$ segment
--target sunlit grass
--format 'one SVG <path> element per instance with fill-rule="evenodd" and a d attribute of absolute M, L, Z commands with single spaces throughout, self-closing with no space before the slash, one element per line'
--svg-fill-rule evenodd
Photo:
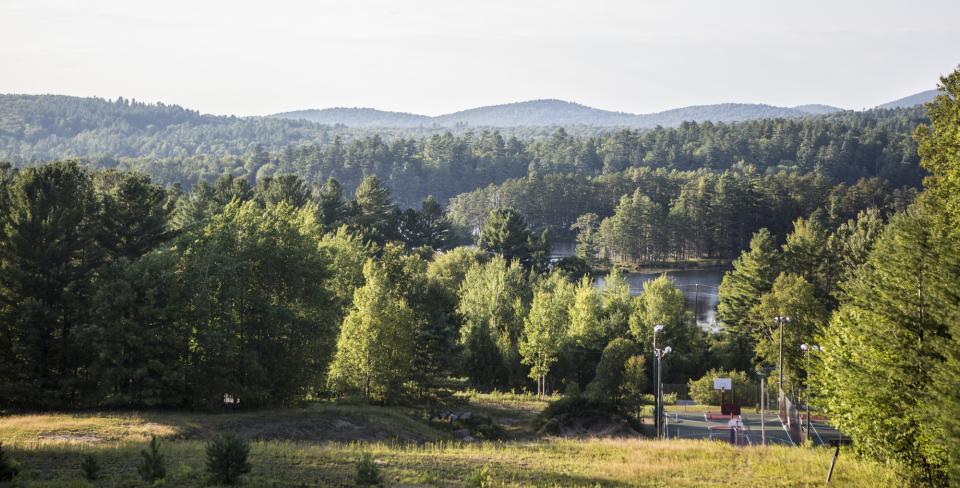
<path fill-rule="evenodd" d="M 426 442 L 394 441 L 340 442 L 321 438 L 314 440 L 264 440 L 252 442 L 251 459 L 254 469 L 247 477 L 247 486 L 352 486 L 356 461 L 363 452 L 371 452 L 392 486 L 460 486 L 470 473 L 487 464 L 501 486 L 810 486 L 823 484 L 832 452 L 828 450 L 782 447 L 737 448 L 711 441 L 653 441 L 641 439 L 592 439 L 580 440 L 546 439 L 465 444 L 441 439 Z M 278 421 L 283 429 L 306 429 L 314 423 L 340 419 L 375 423 L 372 430 L 416 422 L 412 412 L 399 408 L 323 405 L 307 408 L 217 415 L 181 413 L 51 414 L 0 417 L 0 435 L 11 455 L 23 464 L 22 486 L 83 486 L 79 466 L 84 454 L 94 454 L 103 468 L 103 477 L 95 486 L 141 486 L 136 471 L 139 454 L 151 434 L 161 436 L 168 461 L 167 486 L 203 487 L 205 438 L 221 431 L 265 432 L 262 427 Z M 835 477 L 836 486 L 892 486 L 896 484 L 889 470 L 842 455 Z M 433 431 L 422 423 L 423 435 Z M 288 424 L 296 418 L 301 424 Z M 406 424 L 401 430 L 414 429 Z"/>

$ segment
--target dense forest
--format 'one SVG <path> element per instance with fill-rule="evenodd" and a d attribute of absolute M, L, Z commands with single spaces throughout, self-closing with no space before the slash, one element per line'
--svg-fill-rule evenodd
<path fill-rule="evenodd" d="M 499 131 L 390 138 L 373 135 L 282 147 L 254 145 L 251 154 L 216 153 L 175 158 L 93 158 L 0 166 L 0 409 L 67 409 L 102 407 L 164 407 L 218 410 L 227 398 L 249 408 L 331 399 L 391 404 L 424 400 L 456 377 L 479 389 L 535 389 L 539 395 L 557 391 L 626 414 L 637 412 L 653 382 L 653 335 L 673 348 L 662 380 L 680 384 L 719 370 L 747 378 L 762 366 L 784 375 L 786 395 L 800 392 L 856 441 L 859 454 L 897 466 L 906 484 L 946 485 L 959 479 L 960 283 L 960 70 L 942 80 L 941 94 L 924 109 L 901 109 L 724 124 L 686 123 L 678 127 L 583 136 L 556 130 L 547 138 L 504 137 Z M 621 268 L 701 258 L 735 258 L 719 289 L 721 332 L 707 332 L 695 322 L 676 283 L 662 275 L 633 297 Z M 576 256 L 550 259 L 551 231 L 576 236 Z M 203 116 L 172 106 L 167 127 Z M 2 129 L 24 143 L 18 151 L 32 151 L 24 125 Z M 54 120 L 77 120 L 56 130 L 76 134 L 86 115 L 80 113 Z M 149 117 L 133 125 L 152 127 Z"/>
<path fill-rule="evenodd" d="M 853 184 L 861 178 L 880 177 L 894 187 L 918 186 L 924 172 L 919 167 L 911 130 L 926 119 L 921 108 L 861 112 L 847 112 L 806 119 L 775 119 L 732 124 L 686 123 L 678 127 L 639 131 L 626 130 L 594 136 L 574 136 L 561 128 L 542 138 L 507 137 L 499 131 L 468 132 L 458 136 L 448 132 L 420 138 L 386 137 L 379 135 L 332 137 L 329 143 L 299 145 L 287 140 L 283 148 L 271 152 L 269 139 L 264 145 L 250 143 L 235 155 L 223 156 L 224 151 L 209 146 L 199 147 L 205 138 L 195 134 L 190 138 L 197 143 L 183 152 L 189 156 L 173 158 L 119 158 L 128 153 L 155 154 L 149 147 L 161 143 L 179 155 L 176 141 L 157 132 L 151 137 L 134 137 L 128 150 L 114 152 L 112 156 L 94 157 L 99 151 L 81 146 L 74 150 L 44 150 L 27 143 L 23 136 L 5 138 L 20 151 L 36 155 L 83 156 L 86 167 L 136 170 L 149 175 L 159 183 L 178 184 L 187 189 L 200 182 L 212 183 L 223 174 L 243 177 L 253 186 L 259 178 L 288 173 L 300 175 L 310 187 L 322 185 L 330 177 L 336 178 L 349 193 L 367 176 L 376 176 L 392 190 L 402 206 L 415 206 L 429 194 L 444 203 L 456 195 L 512 179 L 562 174 L 585 176 L 613 175 L 632 168 L 722 171 L 747 164 L 761 174 L 782 171 L 819 174 L 833 183 Z M 14 163 L 23 165 L 16 152 L 5 151 Z M 102 129 L 114 138 L 124 130 Z M 53 138 L 69 145 L 79 139 Z M 238 136 L 231 144 L 240 144 L 244 139 Z M 53 118 L 50 123 L 70 126 Z"/>

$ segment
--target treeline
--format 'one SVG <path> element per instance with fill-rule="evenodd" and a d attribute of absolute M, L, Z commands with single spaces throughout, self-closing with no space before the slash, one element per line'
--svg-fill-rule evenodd
<path fill-rule="evenodd" d="M 277 119 L 202 116 L 178 107 L 159 107 L 159 122 L 148 124 L 151 107 L 126 101 L 110 102 L 62 97 L 43 98 L 41 103 L 28 96 L 0 96 L 6 115 L 0 117 L 0 157 L 21 165 L 62 157 L 85 157 L 90 167 L 138 170 L 160 182 L 189 188 L 203 180 L 211 183 L 224 174 L 244 177 L 250 183 L 277 174 L 295 173 L 316 186 L 334 176 L 349 193 L 367 176 L 376 176 L 387 184 L 403 206 L 414 206 L 429 194 L 444 202 L 459 194 L 515 178 L 561 174 L 591 176 L 615 174 L 630 168 L 724 171 L 744 162 L 762 173 L 784 170 L 819 174 L 834 183 L 877 177 L 901 185 L 918 186 L 922 177 L 910 132 L 926 118 L 922 108 L 849 112 L 797 119 L 772 119 L 735 123 L 685 123 L 677 127 L 573 135 L 565 129 L 551 129 L 548 135 L 528 129 L 477 130 L 473 132 L 412 134 L 381 131 L 374 135 L 364 131 Z"/>
<path fill-rule="evenodd" d="M 753 366 L 770 368 L 772 380 L 782 368 L 787 395 L 798 395 L 830 418 L 833 425 L 853 439 L 853 446 L 861 455 L 897 467 L 905 486 L 955 486 L 960 480 L 960 357 L 960 232 L 960 69 L 942 79 L 941 93 L 928 107 L 932 124 L 921 126 L 915 134 L 923 167 L 931 173 L 915 203 L 884 220 L 875 209 L 843 224 L 831 235 L 816 218 L 800 221 L 781 247 L 766 229 L 757 233 L 721 283 L 718 316 L 730 336 L 738 337 L 746 351 L 754 351 Z M 784 356 L 780 364 L 781 336 Z"/>
<path fill-rule="evenodd" d="M 853 184 L 833 184 L 824 177 L 813 173 L 803 174 L 781 172 L 762 174 L 752 167 L 742 165 L 722 172 L 632 168 L 622 172 L 594 177 L 571 175 L 550 175 L 516 179 L 457 196 L 450 203 L 449 216 L 459 227 L 477 229 L 492 209 L 500 207 L 514 208 L 522 213 L 535 229 L 551 227 L 554 238 L 576 235 L 578 255 L 596 266 L 600 261 L 630 267 L 652 262 L 677 261 L 702 258 L 733 259 L 747 246 L 753 233 L 764 227 L 780 238 L 790 232 L 795 219 L 815 214 L 822 216 L 825 225 L 832 228 L 854 217 L 863 209 L 878 208 L 883 215 L 907 207 L 917 193 L 912 187 L 896 188 L 877 178 L 860 180 Z"/>
<path fill-rule="evenodd" d="M 50 95 L 0 95 L 0 159 L 21 164 L 79 157 L 110 161 L 119 158 L 159 158 L 218 157 L 250 154 L 257 145 L 278 149 L 290 145 L 325 143 L 330 141 L 337 129 L 303 121 L 264 118 L 203 115 L 176 105 L 150 104 L 122 98 L 112 101 L 100 99 Z"/>
<path fill-rule="evenodd" d="M 353 305 L 353 291 L 362 284 L 364 263 L 376 257 L 376 270 L 391 269 L 402 275 L 408 262 L 424 263 L 417 254 L 445 247 L 450 232 L 439 206 L 427 199 L 421 211 L 396 209 L 387 190 L 373 178 L 362 184 L 351 201 L 343 200 L 334 181 L 312 196 L 297 177 L 277 177 L 251 189 L 243 179 L 222 178 L 216 185 L 198 185 L 191 194 L 178 194 L 155 184 L 144 175 L 111 171 L 90 172 L 69 161 L 21 170 L 0 166 L 0 400 L 4 406 L 59 408 L 110 405 L 213 407 L 229 395 L 251 406 L 289 402 L 325 390 L 325 373 L 334 352 L 341 319 Z M 414 332 L 431 333 L 436 325 L 418 312 Z M 415 303 L 442 307 L 442 302 L 425 296 Z M 446 357 L 430 349 L 418 353 Z M 410 274 L 423 270 L 410 263 Z"/>

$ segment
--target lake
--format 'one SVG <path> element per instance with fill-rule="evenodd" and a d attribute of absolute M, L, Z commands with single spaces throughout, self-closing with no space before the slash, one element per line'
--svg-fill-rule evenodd
<path fill-rule="evenodd" d="M 666 271 L 666 275 L 674 281 L 684 294 L 688 310 L 695 315 L 698 324 L 705 328 L 715 329 L 716 325 L 715 315 L 718 302 L 718 288 L 725 272 L 725 269 L 691 269 L 683 270 Z M 644 283 L 658 277 L 664 273 L 626 273 L 626 278 L 630 286 L 631 294 L 638 295 L 642 292 Z M 573 243 L 557 243 L 552 246 L 551 257 L 558 258 L 573 255 L 576 247 Z M 598 277 L 594 284 L 599 287 L 604 287 L 603 277 Z"/>

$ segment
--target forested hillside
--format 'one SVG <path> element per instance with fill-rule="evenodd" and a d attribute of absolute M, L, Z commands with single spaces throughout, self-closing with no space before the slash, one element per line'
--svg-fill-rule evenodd
<path fill-rule="evenodd" d="M 625 130 L 594 136 L 575 136 L 560 128 L 547 137 L 535 138 L 509 137 L 495 130 L 457 135 L 446 133 L 416 138 L 369 135 L 352 139 L 335 137 L 327 144 L 290 145 L 281 150 L 269 151 L 255 144 L 250 152 L 235 156 L 216 156 L 217 152 L 180 158 L 131 158 L 103 157 L 86 160 L 85 164 L 99 168 L 134 169 L 151 175 L 156 181 L 188 188 L 201 181 L 212 182 L 222 175 L 241 176 L 253 185 L 259 179 L 288 172 L 302 176 L 310 187 L 323 184 L 329 177 L 337 178 L 348 192 L 353 190 L 365 176 L 375 175 L 387 184 L 403 206 L 414 206 L 429 194 L 444 202 L 458 194 L 530 175 L 571 174 L 587 176 L 610 175 L 632 168 L 724 171 L 743 162 L 762 174 L 781 170 L 820 174 L 832 182 L 854 183 L 861 178 L 880 177 L 894 187 L 918 185 L 923 174 L 917 163 L 916 149 L 910 133 L 924 119 L 922 108 L 861 112 L 847 112 L 805 119 L 773 119 L 730 124 L 686 123 L 676 128 L 662 128 L 646 131 Z"/>
<path fill-rule="evenodd" d="M 153 158 L 236 155 L 250 153 L 257 144 L 273 148 L 310 143 L 323 143 L 330 139 L 330 128 L 307 122 L 264 118 L 244 118 L 206 115 L 174 105 L 149 104 L 121 98 L 111 101 L 101 99 L 50 95 L 0 95 L 0 160 L 29 162 L 69 157 L 149 157 Z"/>

